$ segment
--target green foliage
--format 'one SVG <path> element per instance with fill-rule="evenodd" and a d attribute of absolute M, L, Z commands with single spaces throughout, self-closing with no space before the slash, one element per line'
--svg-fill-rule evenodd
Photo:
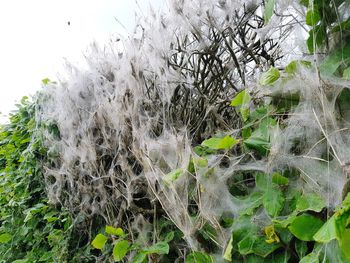
<path fill-rule="evenodd" d="M 0 262 L 11 262 L 17 260 L 23 260 L 23 262 L 52 262 L 55 260 L 65 261 L 69 253 L 68 249 L 71 220 L 67 213 L 49 205 L 47 201 L 42 173 L 41 161 L 44 157 L 45 151 L 41 144 L 41 139 L 40 134 L 36 132 L 35 115 L 35 104 L 30 102 L 24 97 L 18 106 L 18 110 L 13 113 L 10 118 L 10 123 L 3 126 L 0 131 L 0 223 L 0 251 L 1 257 Z"/>
<path fill-rule="evenodd" d="M 277 81 L 280 77 L 280 73 L 279 70 L 274 67 L 271 67 L 268 71 L 263 73 L 261 76 L 260 81 L 259 81 L 261 85 L 271 85 Z"/>
<path fill-rule="evenodd" d="M 226 137 L 218 138 L 211 138 L 204 141 L 203 141 L 201 145 L 209 148 L 210 149 L 216 150 L 225 149 L 229 149 L 231 148 L 239 142 L 231 136 L 224 136 Z"/>
<path fill-rule="evenodd" d="M 121 228 L 115 228 L 111 226 L 105 226 L 105 232 L 107 235 L 99 233 L 94 239 L 91 244 L 94 248 L 100 250 L 109 258 L 110 252 L 115 262 L 119 262 L 125 259 L 125 258 L 130 251 L 134 253 L 131 262 L 136 263 L 140 263 L 144 262 L 149 255 L 156 255 L 160 256 L 169 254 L 170 248 L 168 243 L 174 239 L 174 232 L 167 232 L 166 236 L 164 237 L 164 241 L 161 241 L 149 246 L 143 246 L 145 245 L 140 243 L 134 242 L 135 243 L 129 242 L 128 237 Z M 113 246 L 113 250 L 109 252 L 110 242 Z M 117 239 L 114 238 L 117 237 Z"/>
<path fill-rule="evenodd" d="M 264 19 L 265 23 L 268 23 L 272 16 L 274 11 L 275 1 L 276 0 L 267 0 L 265 7 L 264 14 Z"/>
<path fill-rule="evenodd" d="M 314 234 L 318 231 L 323 224 L 323 221 L 318 218 L 308 214 L 303 214 L 301 215 L 296 217 L 290 225 L 289 228 L 290 232 L 299 239 L 303 241 L 312 241 L 313 239 Z"/>

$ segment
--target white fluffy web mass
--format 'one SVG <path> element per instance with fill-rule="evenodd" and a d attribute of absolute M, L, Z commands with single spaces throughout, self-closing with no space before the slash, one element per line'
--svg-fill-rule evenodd
<path fill-rule="evenodd" d="M 230 237 L 231 230 L 222 228 L 219 223 L 222 214 L 237 216 L 241 210 L 248 209 L 241 200 L 232 196 L 228 184 L 236 175 L 247 171 L 271 173 L 295 168 L 301 175 L 295 183 L 306 192 L 317 192 L 327 197 L 328 207 L 334 207 L 340 203 L 344 195 L 348 172 L 343 173 L 350 161 L 349 112 L 339 110 L 337 98 L 342 91 L 349 87 L 349 83 L 340 83 L 332 80 L 322 81 L 314 69 L 300 67 L 291 80 L 284 81 L 280 80 L 272 87 L 261 87 L 257 82 L 257 75 L 279 61 L 283 54 L 278 43 L 283 43 L 291 29 L 288 21 L 280 28 L 282 37 L 277 40 L 273 33 L 279 21 L 272 21 L 266 28 L 262 18 L 260 4 L 255 1 L 174 1 L 169 2 L 170 9 L 168 14 L 153 14 L 137 26 L 135 35 L 123 40 L 123 50 L 117 49 L 117 44 L 112 42 L 102 49 L 94 45 L 87 59 L 90 69 L 83 71 L 69 64 L 69 77 L 57 83 L 49 83 L 38 97 L 39 109 L 38 118 L 47 128 L 44 136 L 46 145 L 52 158 L 45 168 L 45 179 L 50 201 L 68 208 L 73 214 L 89 218 L 100 216 L 109 224 L 120 225 L 126 217 L 140 221 L 140 215 L 152 215 L 155 209 L 162 210 L 182 232 L 189 246 L 196 250 L 201 249 L 195 233 L 208 223 L 219 233 L 215 241 L 223 250 Z M 233 150 L 228 153 L 213 154 L 204 165 L 193 147 L 214 134 L 236 135 L 241 121 L 233 108 L 228 106 L 235 94 L 247 86 L 255 87 L 253 92 L 265 97 L 280 97 L 298 94 L 300 103 L 290 112 L 290 117 L 274 130 L 270 154 L 265 158 L 256 160 L 248 154 Z M 292 1 L 280 1 L 278 8 L 294 14 Z M 262 213 L 257 215 L 257 219 L 261 224 L 270 219 L 268 215 Z M 251 28 L 246 28 L 248 21 Z M 192 162 L 193 169 L 188 168 Z"/>

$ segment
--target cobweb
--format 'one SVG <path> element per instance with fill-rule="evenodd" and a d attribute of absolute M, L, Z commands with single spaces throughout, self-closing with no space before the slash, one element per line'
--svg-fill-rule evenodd
<path fill-rule="evenodd" d="M 232 196 L 228 188 L 228 182 L 238 174 L 247 171 L 260 171 L 270 174 L 275 171 L 295 169 L 301 173 L 297 183 L 303 191 L 315 191 L 326 197 L 329 207 L 334 207 L 341 202 L 344 189 L 347 179 L 344 170 L 350 162 L 350 138 L 348 116 L 343 116 L 337 108 L 337 98 L 342 91 L 349 88 L 349 83 L 336 81 L 332 79 L 321 80 L 315 68 L 299 68 L 293 79 L 283 82 L 279 81 L 272 87 L 261 87 L 258 83 L 257 76 L 272 65 L 283 65 L 284 46 L 293 30 L 291 26 L 297 14 L 293 1 L 279 2 L 277 10 L 292 15 L 278 27 L 280 39 L 273 33 L 284 17 L 275 17 L 266 28 L 261 17 L 261 3 L 257 1 L 168 1 L 169 11 L 158 14 L 154 11 L 137 26 L 134 34 L 123 40 L 123 49 L 113 41 L 103 48 L 93 45 L 87 59 L 89 70 L 82 70 L 67 64 L 68 77 L 47 85 L 38 96 L 38 120 L 42 125 L 57 127 L 58 134 L 46 129 L 44 139 L 51 159 L 45 165 L 45 180 L 50 202 L 68 208 L 72 214 L 91 218 L 99 216 L 108 224 L 123 225 L 125 220 L 140 221 L 140 215 L 153 215 L 155 209 L 164 213 L 183 233 L 190 249 L 201 249 L 195 233 L 208 223 L 218 232 L 217 244 L 223 249 L 230 237 L 230 229 L 221 228 L 219 222 L 221 214 L 228 213 L 235 217 L 243 207 L 239 201 Z M 267 157 L 259 160 L 235 150 L 214 155 L 207 161 L 211 172 L 196 165 L 192 172 L 187 168 L 193 159 L 198 157 L 192 148 L 214 134 L 237 135 L 241 126 L 240 118 L 229 104 L 235 93 L 248 86 L 252 92 L 264 96 L 282 96 L 294 93 L 300 94 L 300 101 L 280 128 L 275 130 L 270 153 Z M 164 179 L 169 173 L 180 168 L 178 178 L 170 182 Z M 247 23 L 253 24 L 256 29 L 243 31 Z"/>

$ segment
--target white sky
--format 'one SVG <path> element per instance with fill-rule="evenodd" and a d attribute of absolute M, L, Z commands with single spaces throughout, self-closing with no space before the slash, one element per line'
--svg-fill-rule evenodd
<path fill-rule="evenodd" d="M 4 123 L 5 119 L 3 115 L 14 109 L 14 103 L 20 101 L 21 97 L 31 95 L 41 88 L 41 80 L 47 77 L 54 81 L 57 73 L 63 71 L 64 57 L 75 64 L 83 60 L 83 54 L 91 41 L 96 40 L 100 43 L 106 43 L 112 34 L 119 33 L 126 36 L 127 32 L 116 20 L 120 21 L 128 31 L 132 30 L 135 24 L 135 12 L 147 14 L 150 2 L 155 8 L 160 8 L 163 1 L 159 0 L 138 0 L 138 6 L 134 0 L 9 0 L 1 0 L 0 5 L 0 111 L 0 123 Z"/>

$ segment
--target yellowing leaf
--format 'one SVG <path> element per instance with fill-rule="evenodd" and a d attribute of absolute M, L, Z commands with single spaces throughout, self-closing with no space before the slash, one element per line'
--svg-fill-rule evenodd
<path fill-rule="evenodd" d="M 4 233 L 0 235 L 0 244 L 3 243 L 8 243 L 11 239 L 11 235 L 8 233 Z"/>
<path fill-rule="evenodd" d="M 223 258 L 228 261 L 231 262 L 232 260 L 232 254 L 233 244 L 233 240 L 232 235 L 225 250 Z"/>
<path fill-rule="evenodd" d="M 279 243 L 280 241 L 279 237 L 278 236 L 275 231 L 274 226 L 275 225 L 271 225 L 266 227 L 265 226 L 264 231 L 267 238 L 266 241 L 269 244 L 275 243 Z"/>
<path fill-rule="evenodd" d="M 91 243 L 94 248 L 102 250 L 107 240 L 107 237 L 106 236 L 102 234 L 98 234 L 92 242 L 93 243 Z"/>
<path fill-rule="evenodd" d="M 115 228 L 111 226 L 106 226 L 105 229 L 106 233 L 112 235 L 118 236 L 122 236 L 124 235 L 124 231 L 120 228 Z"/>

